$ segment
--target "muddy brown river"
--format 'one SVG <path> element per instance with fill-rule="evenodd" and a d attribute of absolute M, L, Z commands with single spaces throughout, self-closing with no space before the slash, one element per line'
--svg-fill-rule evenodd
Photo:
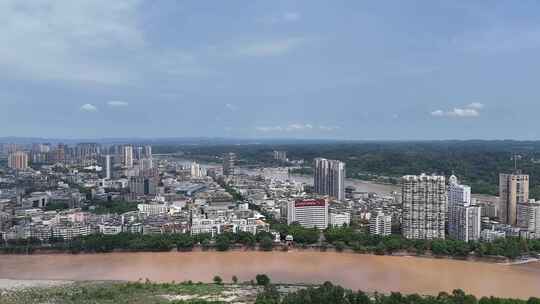
<path fill-rule="evenodd" d="M 267 273 L 275 282 L 292 283 L 319 283 L 330 281 L 352 289 L 387 292 L 396 291 L 407 293 L 436 294 L 440 291 L 449 291 L 459 288 L 478 296 L 494 296 L 527 298 L 531 296 L 540 297 L 540 264 L 536 263 L 514 266 L 498 264 L 437 259 L 363 255 L 350 253 L 318 252 L 246 252 L 130 253 L 92 254 L 69 255 L 65 254 L 43 255 L 0 255 L 0 278 L 23 279 L 100 280 L 135 280 L 147 278 L 154 281 L 181 281 L 188 280 L 210 282 L 214 275 L 219 275 L 228 282 L 234 274 L 242 281 L 253 279 L 257 273 Z"/>

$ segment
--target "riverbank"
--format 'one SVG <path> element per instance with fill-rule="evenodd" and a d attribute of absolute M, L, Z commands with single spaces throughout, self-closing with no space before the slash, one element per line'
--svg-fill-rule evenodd
<path fill-rule="evenodd" d="M 540 303 L 538 298 L 530 298 L 526 300 L 483 297 L 480 301 L 473 295 L 468 294 L 460 290 L 455 290 L 451 293 L 434 296 L 414 294 L 402 294 L 366 293 L 362 291 L 347 290 L 330 282 L 308 288 L 304 286 L 286 285 L 266 283 L 262 285 L 246 284 L 204 284 L 187 282 L 181 283 L 155 283 L 147 282 L 80 282 L 59 287 L 31 288 L 15 291 L 9 290 L 1 292 L 0 303 L 5 304 L 47 303 L 68 304 L 135 304 L 252 304 L 256 303 L 275 304 L 318 304 L 322 303 L 343 304 L 357 303 L 370 304 L 382 303 L 405 304 L 415 303 L 444 304 L 450 303 L 489 304 L 507 303 L 522 304 L 532 304 Z"/>
<path fill-rule="evenodd" d="M 177 283 L 127 282 L 95 281 L 73 282 L 67 283 L 63 281 L 43 281 L 39 284 L 31 280 L 11 280 L 18 286 L 26 286 L 14 288 L 3 285 L 0 279 L 0 303 L 5 304 L 48 303 L 90 303 L 94 304 L 109 303 L 119 304 L 124 303 L 150 304 L 161 303 L 181 304 L 198 303 L 254 303 L 257 296 L 263 289 L 259 286 L 248 284 L 208 284 L 187 282 Z M 289 289 L 295 291 L 303 287 L 297 287 L 277 286 L 283 294 Z"/>
<path fill-rule="evenodd" d="M 443 259 L 463 261 L 514 265 L 525 264 L 538 261 L 540 259 L 532 258 L 525 259 L 520 257 L 515 259 L 510 259 L 503 256 L 480 256 L 470 255 L 461 257 L 446 255 L 436 255 L 430 252 L 421 253 L 402 250 L 390 253 L 378 254 L 372 251 L 364 252 L 360 252 L 350 248 L 341 248 L 339 249 L 334 246 L 328 245 L 322 246 L 310 245 L 302 246 L 274 245 L 271 250 L 264 250 L 257 246 L 253 247 L 249 246 L 234 245 L 225 251 L 230 252 L 296 252 L 321 252 L 346 253 L 360 255 L 394 256 L 401 257 L 409 257 L 435 259 Z M 64 254 L 83 255 L 102 254 L 94 252 L 78 252 L 74 253 L 67 250 L 61 250 L 54 248 L 35 248 L 30 252 L 21 252 L 13 253 L 0 251 L 0 255 L 10 255 L 14 254 L 27 255 L 47 255 Z M 185 250 L 172 249 L 168 251 L 161 250 L 157 251 L 147 250 L 138 250 L 114 249 L 109 253 L 132 253 L 183 252 L 223 252 L 214 247 L 207 247 L 200 245 L 194 245 L 191 249 Z"/>
<path fill-rule="evenodd" d="M 14 279 L 0 278 L 0 290 L 8 290 L 13 291 L 26 289 L 31 288 L 42 288 L 55 287 L 69 285 L 74 283 L 74 281 L 58 280 L 20 280 Z"/>
<path fill-rule="evenodd" d="M 0 304 L 26 304 L 45 303 L 68 304 L 214 304 L 253 304 L 257 303 L 274 304 L 318 304 L 322 303 L 343 304 L 359 303 L 368 304 L 384 303 L 403 304 L 419 303 L 432 304 L 463 303 L 475 304 L 479 303 L 486 304 L 510 303 L 519 304 L 532 304 L 540 303 L 540 299 L 536 298 L 511 299 L 492 297 L 482 297 L 479 302 L 478 298 L 461 290 L 454 290 L 450 293 L 441 293 L 437 296 L 423 295 L 417 293 L 411 294 L 391 293 L 376 293 L 348 290 L 328 282 L 319 285 L 273 284 L 270 278 L 265 275 L 258 275 L 262 280 L 240 283 L 222 283 L 218 281 L 211 284 L 205 283 L 194 283 L 190 281 L 179 283 L 157 283 L 148 281 L 128 282 L 76 282 L 68 285 L 39 287 L 32 287 L 15 290 L 8 290 L 0 288 Z"/>

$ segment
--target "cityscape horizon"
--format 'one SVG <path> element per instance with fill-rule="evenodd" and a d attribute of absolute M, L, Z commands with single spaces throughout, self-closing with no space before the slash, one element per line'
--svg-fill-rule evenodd
<path fill-rule="evenodd" d="M 270 1 L 32 0 L 0 0 L 0 263 L 0 304 L 510 304 L 540 304 L 540 131 L 538 127 L 540 63 L 540 1 L 354 1 L 274 0 Z"/>

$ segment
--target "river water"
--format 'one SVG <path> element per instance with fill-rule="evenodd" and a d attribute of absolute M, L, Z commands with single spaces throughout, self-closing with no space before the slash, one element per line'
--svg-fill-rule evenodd
<path fill-rule="evenodd" d="M 352 289 L 387 292 L 396 291 L 407 293 L 436 294 L 440 291 L 450 291 L 459 288 L 478 296 L 492 296 L 522 298 L 533 296 L 540 297 L 540 263 L 531 263 L 526 265 L 512 266 L 498 264 L 440 259 L 364 255 L 349 253 L 296 251 L 284 252 L 267 252 L 245 251 L 247 252 L 129 253 L 89 254 L 72 255 L 66 254 L 40 255 L 0 255 L 0 278 L 21 279 L 98 280 L 135 280 L 148 278 L 153 281 L 167 282 L 188 280 L 210 282 L 214 275 L 220 275 L 227 282 L 235 274 L 242 281 L 251 280 L 259 273 L 267 273 L 275 282 L 290 283 L 319 283 L 330 281 Z"/>

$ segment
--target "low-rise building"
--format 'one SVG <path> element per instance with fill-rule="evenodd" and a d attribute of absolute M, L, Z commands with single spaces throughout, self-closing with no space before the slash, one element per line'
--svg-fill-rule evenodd
<path fill-rule="evenodd" d="M 503 231 L 501 231 L 493 229 L 485 229 L 481 231 L 481 240 L 487 242 L 492 242 L 498 239 L 507 237 L 506 236 L 506 233 Z"/>
<path fill-rule="evenodd" d="M 329 223 L 331 227 L 338 227 L 349 226 L 350 224 L 350 220 L 351 218 L 350 213 L 346 212 L 330 212 L 329 219 Z"/>

